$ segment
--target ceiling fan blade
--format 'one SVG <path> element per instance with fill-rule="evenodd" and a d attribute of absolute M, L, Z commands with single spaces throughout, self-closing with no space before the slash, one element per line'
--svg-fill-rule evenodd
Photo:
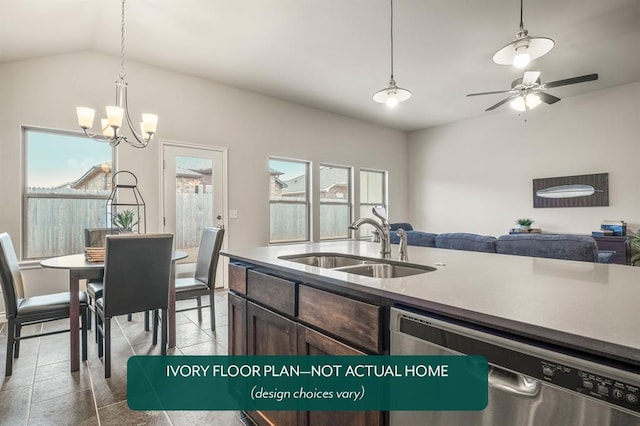
<path fill-rule="evenodd" d="M 485 92 L 468 94 L 466 95 L 467 97 L 474 96 L 487 95 L 492 94 L 496 94 L 512 92 L 512 90 L 500 90 L 502 91 L 497 91 Z"/>
<path fill-rule="evenodd" d="M 515 94 L 515 95 L 510 96 L 497 103 L 486 109 L 485 110 L 485 111 L 489 111 L 493 110 L 502 105 L 513 99 L 514 99 L 519 96 L 519 94 Z"/>
<path fill-rule="evenodd" d="M 557 102 L 561 100 L 561 99 L 557 97 L 547 93 L 540 91 L 536 92 L 536 94 L 541 98 L 539 99 L 547 104 L 552 104 Z"/>
<path fill-rule="evenodd" d="M 525 86 L 532 86 L 538 81 L 540 74 L 540 72 L 536 71 L 526 71 L 523 76 L 522 83 Z"/>
<path fill-rule="evenodd" d="M 570 78 L 556 81 L 542 84 L 545 89 L 556 87 L 584 82 L 593 81 L 598 79 L 598 73 L 593 73 L 595 74 L 591 74 Z"/>

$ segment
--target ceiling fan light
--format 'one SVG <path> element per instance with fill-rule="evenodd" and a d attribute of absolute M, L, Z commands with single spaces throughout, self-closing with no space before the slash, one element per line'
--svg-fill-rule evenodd
<path fill-rule="evenodd" d="M 531 93 L 526 95 L 525 100 L 525 104 L 527 109 L 532 109 L 536 107 L 541 103 L 541 99 L 540 98 L 537 94 Z"/>
<path fill-rule="evenodd" d="M 521 96 L 519 96 L 513 100 L 510 104 L 511 108 L 517 111 L 522 112 L 526 110 L 526 106 L 525 99 Z"/>

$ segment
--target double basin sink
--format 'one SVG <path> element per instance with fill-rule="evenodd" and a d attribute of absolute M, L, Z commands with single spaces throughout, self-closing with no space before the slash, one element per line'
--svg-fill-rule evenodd
<path fill-rule="evenodd" d="M 360 256 L 335 253 L 305 253 L 292 255 L 280 256 L 279 259 L 286 260 L 310 266 L 335 270 L 358 275 L 376 278 L 396 278 L 410 276 L 430 272 L 436 269 L 428 266 L 377 258 L 372 258 Z"/>

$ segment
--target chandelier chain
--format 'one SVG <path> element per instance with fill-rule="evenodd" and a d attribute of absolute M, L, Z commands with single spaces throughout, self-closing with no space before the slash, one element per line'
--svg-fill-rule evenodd
<path fill-rule="evenodd" d="M 120 79 L 123 80 L 125 79 L 125 58 L 124 54 L 125 40 L 125 0 L 122 0 L 121 5 L 121 60 Z"/>

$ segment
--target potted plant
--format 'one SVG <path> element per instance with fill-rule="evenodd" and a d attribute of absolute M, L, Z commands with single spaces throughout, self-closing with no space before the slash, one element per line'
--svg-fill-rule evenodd
<path fill-rule="evenodd" d="M 118 213 L 113 216 L 112 221 L 113 225 L 117 227 L 120 232 L 133 232 L 133 227 L 137 225 L 136 214 L 134 210 L 129 209 Z"/>
<path fill-rule="evenodd" d="M 516 222 L 520 227 L 522 229 L 530 229 L 531 226 L 534 222 L 534 220 L 529 218 L 520 218 L 516 220 Z"/>

